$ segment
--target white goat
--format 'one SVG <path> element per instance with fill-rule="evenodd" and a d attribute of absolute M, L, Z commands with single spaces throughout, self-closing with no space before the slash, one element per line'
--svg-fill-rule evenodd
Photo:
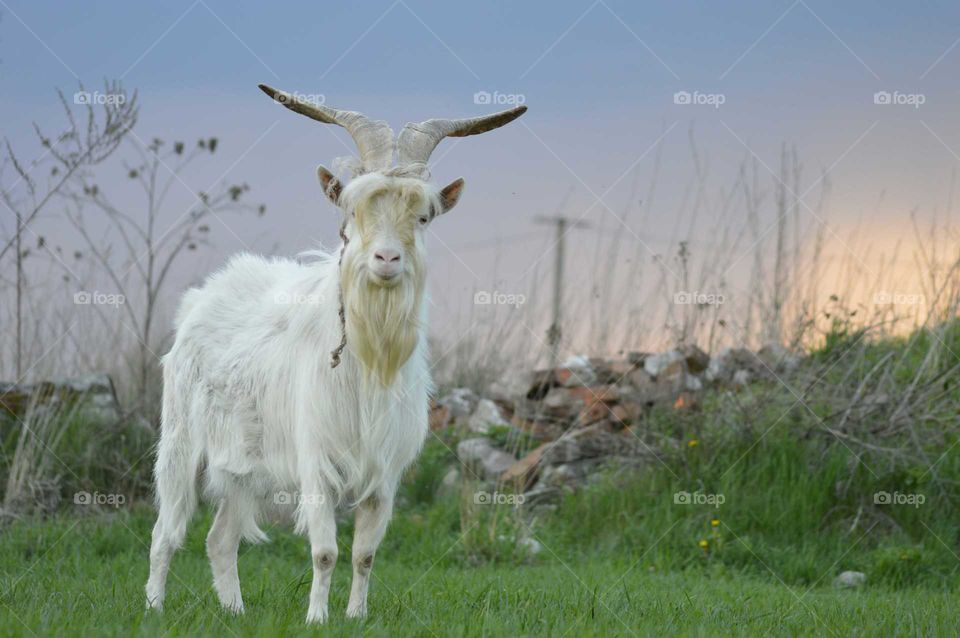
<path fill-rule="evenodd" d="M 153 531 L 146 596 L 148 608 L 162 608 L 169 563 L 182 542 L 197 501 L 197 482 L 202 473 L 206 497 L 219 506 L 206 542 L 216 590 L 223 606 L 238 613 L 244 610 L 236 565 L 240 540 L 265 541 L 258 521 L 288 517 L 309 539 L 314 567 L 307 622 L 327 619 L 329 583 L 337 558 L 335 508 L 341 504 L 356 507 L 352 587 L 346 615 L 356 617 L 366 614 L 368 581 L 374 557 L 391 516 L 395 492 L 404 469 L 415 459 L 427 434 L 428 397 L 432 390 L 426 351 L 424 230 L 432 219 L 454 207 L 463 189 L 462 178 L 439 190 L 427 183 L 426 161 L 443 137 L 479 134 L 511 122 L 525 111 L 525 106 L 485 117 L 408 124 L 395 141 L 390 126 L 357 113 L 304 103 L 289 94 L 261 85 L 261 89 L 287 108 L 320 121 L 348 129 L 361 151 L 355 178 L 345 187 L 322 165 L 317 170 L 325 195 L 344 212 L 339 255 L 321 253 L 312 265 L 242 254 L 185 296 L 176 318 L 176 341 L 165 359 L 161 434 L 155 469 L 158 518 Z"/>

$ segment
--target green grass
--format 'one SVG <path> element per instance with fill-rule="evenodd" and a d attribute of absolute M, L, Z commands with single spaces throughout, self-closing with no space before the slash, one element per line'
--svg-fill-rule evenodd
<path fill-rule="evenodd" d="M 131 513 L 122 511 L 107 520 L 60 518 L 44 522 L 19 522 L 6 530 L 0 557 L 3 566 L 0 635 L 152 635 L 370 635 L 374 636 L 673 635 L 950 635 L 956 628 L 956 596 L 953 592 L 915 587 L 897 588 L 869 585 L 857 591 L 837 591 L 822 582 L 810 587 L 780 582 L 773 574 L 753 576 L 708 566 L 669 573 L 658 572 L 644 556 L 595 553 L 589 557 L 562 557 L 549 549 L 535 564 L 486 563 L 474 567 L 457 559 L 461 547 L 447 545 L 448 538 L 416 545 L 403 555 L 395 541 L 380 553 L 371 588 L 371 614 L 364 622 L 344 619 L 350 574 L 344 560 L 336 569 L 331 597 L 332 618 L 322 632 L 303 624 L 311 576 L 306 541 L 276 529 L 273 544 L 241 548 L 240 572 L 247 612 L 238 618 L 220 611 L 211 584 L 202 543 L 209 519 L 198 520 L 173 564 L 164 614 L 145 611 L 142 588 L 147 572 L 147 547 L 152 516 L 144 509 Z M 409 534 L 410 515 L 400 515 L 399 535 Z"/>
<path fill-rule="evenodd" d="M 447 430 L 431 440 L 401 487 L 396 515 L 378 555 L 372 583 L 369 618 L 361 622 L 344 619 L 350 576 L 348 559 L 353 523 L 345 517 L 339 529 L 340 557 L 331 594 L 331 621 L 322 630 L 304 625 L 311 574 L 307 542 L 282 529 L 269 530 L 272 544 L 241 547 L 240 572 L 247 614 L 237 619 L 222 612 L 214 596 L 204 546 L 210 512 L 198 516 L 173 564 L 164 614 L 146 613 L 143 593 L 153 512 L 143 501 L 149 458 L 130 472 L 117 456 L 130 458 L 127 448 L 98 457 L 100 433 L 74 428 L 77 439 L 63 451 L 70 465 L 84 468 L 79 476 L 63 475 L 62 491 L 67 504 L 74 489 L 125 494 L 134 505 L 96 515 L 75 506 L 52 517 L 32 516 L 0 526 L 0 635 L 368 635 L 372 636 L 795 635 L 956 635 L 960 566 L 960 449 L 956 424 L 955 352 L 960 352 L 960 323 L 935 337 L 921 331 L 902 339 L 867 344 L 841 326 L 811 358 L 823 360 L 803 404 L 778 382 L 759 380 L 740 392 L 707 391 L 700 412 L 656 408 L 644 418 L 640 434 L 660 450 L 657 458 L 635 472 L 611 469 L 533 521 L 532 534 L 544 549 L 534 557 L 516 542 L 528 523 L 511 507 L 474 504 L 476 485 L 464 484 L 460 495 L 435 496 L 441 479 L 453 465 L 458 433 Z M 895 359 L 882 390 L 897 399 L 915 385 L 912 428 L 872 439 L 890 423 L 882 412 L 865 419 L 852 433 L 886 448 L 902 446 L 907 455 L 850 444 L 823 430 L 878 363 Z M 845 569 L 867 573 L 867 585 L 855 590 L 835 590 L 831 581 Z M 675 504 L 678 491 L 723 496 L 721 506 Z M 920 506 L 876 504 L 877 492 L 924 496 Z M 494 437 L 523 449 L 530 444 L 498 430 Z M 928 359 L 926 353 L 942 340 L 951 346 Z M 134 440 L 130 447 L 139 454 L 145 443 Z"/>
<path fill-rule="evenodd" d="M 786 406 L 751 402 L 750 395 L 738 399 L 764 429 L 749 434 L 723 426 L 723 410 L 707 404 L 702 413 L 653 413 L 647 426 L 688 442 L 639 472 L 601 472 L 591 485 L 564 498 L 553 513 L 538 516 L 532 532 L 544 549 L 535 557 L 516 545 L 522 522 L 510 506 L 475 506 L 472 495 L 479 486 L 464 485 L 462 494 L 435 499 L 436 486 L 453 461 L 448 445 L 432 440 L 402 486 L 397 514 L 378 554 L 367 621 L 344 619 L 350 577 L 348 560 L 353 521 L 345 516 L 339 527 L 340 562 L 333 582 L 330 623 L 322 630 L 303 625 L 311 576 L 308 543 L 282 528 L 269 530 L 272 544 L 241 547 L 240 572 L 247 613 L 238 619 L 221 612 L 213 591 L 203 543 L 211 518 L 206 510 L 193 521 L 184 547 L 175 557 L 162 616 L 143 609 L 153 509 L 142 503 L 94 514 L 79 506 L 51 517 L 28 517 L 0 528 L 0 635 L 421 635 L 425 636 L 620 635 L 955 635 L 960 566 L 956 486 L 960 467 L 960 446 L 947 448 L 938 466 L 940 481 L 913 465 L 887 465 L 808 436 L 807 412 L 798 410 L 770 427 Z M 921 507 L 874 505 L 873 493 L 880 490 L 925 494 Z M 831 581 L 844 569 L 866 572 L 868 584 L 854 591 L 835 591 Z M 673 495 L 682 491 L 724 495 L 720 507 L 675 504 Z"/>

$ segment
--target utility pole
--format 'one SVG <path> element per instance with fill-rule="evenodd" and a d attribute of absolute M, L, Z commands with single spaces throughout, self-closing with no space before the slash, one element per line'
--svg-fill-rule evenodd
<path fill-rule="evenodd" d="M 535 216 L 534 223 L 554 225 L 556 234 L 555 247 L 554 286 L 552 304 L 552 322 L 547 332 L 547 337 L 550 348 L 550 369 L 556 368 L 559 364 L 559 353 L 562 330 L 561 326 L 562 312 L 563 275 L 565 256 L 565 239 L 568 229 L 590 228 L 588 223 L 563 216 L 558 214 L 557 216 Z"/>

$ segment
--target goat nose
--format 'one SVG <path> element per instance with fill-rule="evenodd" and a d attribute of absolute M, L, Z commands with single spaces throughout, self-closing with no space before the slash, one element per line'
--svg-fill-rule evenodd
<path fill-rule="evenodd" d="M 375 252 L 375 260 L 388 263 L 395 262 L 399 262 L 401 257 L 400 252 L 396 250 L 388 249 L 381 249 Z"/>

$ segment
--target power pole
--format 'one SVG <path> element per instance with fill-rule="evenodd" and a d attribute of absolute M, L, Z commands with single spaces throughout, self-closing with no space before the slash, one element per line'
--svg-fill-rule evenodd
<path fill-rule="evenodd" d="M 552 305 L 552 321 L 547 333 L 547 337 L 550 348 L 550 368 L 554 370 L 559 364 L 559 353 L 562 330 L 561 326 L 562 312 L 563 275 L 565 256 L 565 239 L 568 229 L 579 228 L 590 228 L 589 224 L 580 220 L 573 219 L 560 215 L 555 216 L 538 216 L 534 218 L 534 223 L 554 225 L 556 235 L 555 248 L 554 287 Z"/>

